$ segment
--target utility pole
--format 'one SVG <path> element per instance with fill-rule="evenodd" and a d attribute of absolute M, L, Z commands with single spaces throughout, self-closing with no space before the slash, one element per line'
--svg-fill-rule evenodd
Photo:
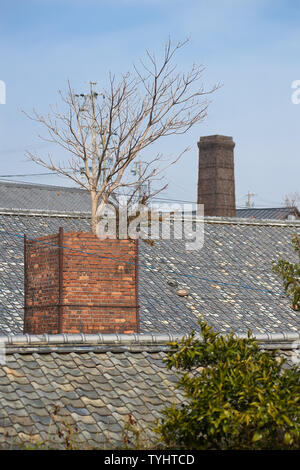
<path fill-rule="evenodd" d="M 82 104 L 79 107 L 79 113 L 88 113 L 87 116 L 86 121 L 90 117 L 88 112 L 91 110 L 92 112 L 92 123 L 87 122 L 86 125 L 82 125 L 83 128 L 91 128 L 91 145 L 92 153 L 94 157 L 92 160 L 92 167 L 89 166 L 89 170 L 92 171 L 93 177 L 95 174 L 95 161 L 96 145 L 95 122 L 95 102 L 99 94 L 94 91 L 93 87 L 98 83 L 90 81 L 90 93 L 88 94 L 80 93 L 82 94 L 75 94 L 75 97 L 82 100 Z M 81 174 L 85 174 L 85 169 L 83 166 L 81 169 Z"/>
<path fill-rule="evenodd" d="M 139 182 L 139 202 L 141 201 L 142 197 L 142 189 L 141 185 L 142 171 L 142 163 L 140 159 L 138 162 L 138 166 Z"/>
<path fill-rule="evenodd" d="M 97 169 L 98 152 L 97 145 L 97 129 L 98 127 L 96 115 L 96 102 L 98 98 L 99 94 L 95 90 L 97 82 L 90 81 L 90 93 L 86 94 L 75 94 L 75 97 L 83 99 L 83 102 L 79 109 L 81 113 L 87 112 L 87 119 L 91 120 L 91 122 L 87 122 L 87 124 L 83 127 L 91 129 L 91 151 L 93 156 L 92 161 L 92 167 L 88 167 L 92 171 L 93 177 L 96 177 Z M 103 182 L 105 180 L 108 168 L 107 165 L 107 159 L 105 155 L 102 165 L 102 172 L 101 176 Z M 80 173 L 85 174 L 85 168 L 82 168 Z"/>
<path fill-rule="evenodd" d="M 131 172 L 134 176 L 138 176 L 138 182 L 137 186 L 138 190 L 138 199 L 139 203 L 142 199 L 143 192 L 143 188 L 146 193 L 148 189 L 148 195 L 150 195 L 150 180 L 148 180 L 148 186 L 146 190 L 145 187 L 146 185 L 142 185 L 142 167 L 143 163 L 146 163 L 140 160 L 136 162 L 135 163 L 135 168 L 132 169 Z"/>
<path fill-rule="evenodd" d="M 92 171 L 93 177 L 96 177 L 97 169 L 97 137 L 95 132 L 96 122 L 95 101 L 96 98 L 97 100 L 98 94 L 93 90 L 93 86 L 96 86 L 97 82 L 90 82 L 90 98 L 92 113 L 92 121 L 91 125 L 92 139 L 92 150 L 93 154 L 92 163 Z"/>
<path fill-rule="evenodd" d="M 254 193 L 250 193 L 248 190 L 247 197 L 246 207 L 250 208 L 254 206 L 254 202 L 252 205 L 251 202 L 251 197 L 253 197 L 257 195 Z"/>

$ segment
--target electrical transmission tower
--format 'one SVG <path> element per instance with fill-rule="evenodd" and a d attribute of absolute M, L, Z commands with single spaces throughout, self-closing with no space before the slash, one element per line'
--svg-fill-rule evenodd
<path fill-rule="evenodd" d="M 254 193 L 250 193 L 249 190 L 246 196 L 247 196 L 246 208 L 247 207 L 249 208 L 254 207 L 254 203 L 255 202 L 251 203 L 251 198 L 257 195 Z"/>

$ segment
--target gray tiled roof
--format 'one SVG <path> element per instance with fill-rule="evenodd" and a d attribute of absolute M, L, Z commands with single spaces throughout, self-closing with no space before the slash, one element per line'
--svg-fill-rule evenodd
<path fill-rule="evenodd" d="M 251 329 L 254 333 L 294 331 L 299 330 L 299 315 L 290 308 L 290 300 L 283 295 L 281 279 L 271 271 L 272 261 L 280 255 L 293 259 L 293 254 L 290 241 L 293 233 L 300 233 L 300 222 L 267 221 L 263 222 L 244 219 L 234 219 L 206 218 L 204 247 L 198 251 L 186 251 L 184 240 L 164 240 L 156 241 L 153 247 L 140 241 L 139 295 L 141 332 L 176 332 L 180 334 L 196 328 L 199 314 L 217 330 L 223 332 L 234 331 L 245 332 Z M 0 212 L 0 333 L 21 333 L 23 324 L 23 234 L 33 238 L 58 231 L 59 226 L 63 226 L 65 231 L 89 231 L 89 220 L 87 214 L 67 215 L 33 211 L 7 211 Z M 188 297 L 179 297 L 176 293 L 179 286 L 189 290 Z"/>
<path fill-rule="evenodd" d="M 278 208 L 246 208 L 236 209 L 236 216 L 239 218 L 250 218 L 274 220 L 274 219 L 281 220 L 285 220 L 292 216 L 296 217 L 296 219 L 300 219 L 300 215 L 299 211 L 295 208 L 283 207 Z"/>
<path fill-rule="evenodd" d="M 138 342 L 133 349 L 127 341 L 124 345 L 105 344 L 102 348 L 87 338 L 87 345 L 75 346 L 67 353 L 65 349 L 51 346 L 48 341 L 39 342 L 36 352 L 32 352 L 32 345 L 19 343 L 11 349 L 7 346 L 6 363 L 0 366 L 0 446 L 14 447 L 21 442 L 52 441 L 57 449 L 63 442 L 63 437 L 59 438 L 58 428 L 65 436 L 68 432 L 68 426 L 75 430 L 74 439 L 82 447 L 109 448 L 122 445 L 122 433 L 125 423 L 130 414 L 150 439 L 152 435 L 148 430 L 154 419 L 158 417 L 163 406 L 172 402 L 177 403 L 182 400 L 182 395 L 173 389 L 177 379 L 173 371 L 168 371 L 162 361 L 166 350 L 165 340 L 157 340 L 156 344 L 146 346 Z"/>
<path fill-rule="evenodd" d="M 123 424 L 130 414 L 146 433 L 146 440 L 153 437 L 149 428 L 164 406 L 172 403 L 182 403 L 183 397 L 180 391 L 174 389 L 177 379 L 173 371 L 167 370 L 163 362 L 167 349 L 167 342 L 197 327 L 199 314 L 220 332 L 236 331 L 243 337 L 249 328 L 253 330 L 262 350 L 279 349 L 280 354 L 288 358 L 288 365 L 299 363 L 299 323 L 296 312 L 290 309 L 290 300 L 283 295 L 281 281 L 271 270 L 271 261 L 280 255 L 293 259 L 290 240 L 293 233 L 300 232 L 300 222 L 258 221 L 237 219 L 205 218 L 205 245 L 200 251 L 185 251 L 185 242 L 180 240 L 156 241 L 153 247 L 141 241 L 139 245 L 139 297 L 142 335 L 21 335 L 23 322 L 23 234 L 33 238 L 58 231 L 61 225 L 65 231 L 89 231 L 89 200 L 83 202 L 82 191 L 57 188 L 25 187 L 0 185 L 0 250 L 0 336 L 0 346 L 6 341 L 4 364 L 0 365 L 0 445 L 12 447 L 21 441 L 37 442 L 49 439 L 59 448 L 70 424 L 76 430 L 74 439 L 79 439 L 79 445 L 106 448 L 122 445 Z M 175 293 L 181 286 L 189 291 L 188 297 L 180 297 Z"/>
<path fill-rule="evenodd" d="M 192 251 L 185 251 L 183 241 L 161 241 L 152 248 L 147 245 L 143 245 L 143 257 L 155 271 L 144 269 L 140 273 L 141 282 L 147 283 L 147 292 L 143 304 L 144 322 L 154 323 L 158 331 L 162 331 L 163 326 L 171 330 L 171 325 L 185 330 L 196 326 L 196 319 L 199 314 L 218 331 L 227 332 L 231 330 L 238 332 L 244 332 L 250 329 L 255 332 L 272 332 L 290 330 L 295 331 L 299 329 L 299 315 L 290 309 L 290 300 L 283 295 L 282 280 L 272 272 L 272 261 L 282 256 L 292 260 L 297 260 L 291 249 L 291 238 L 293 233 L 300 233 L 300 223 L 264 222 L 236 219 L 206 218 L 204 244 L 203 249 Z M 190 293 L 188 297 L 177 297 L 176 292 L 178 287 L 187 289 Z M 151 321 L 154 308 L 156 313 Z M 151 295 L 150 286 L 154 290 Z M 171 285 L 173 280 L 175 287 Z"/>
<path fill-rule="evenodd" d="M 181 391 L 174 388 L 177 378 L 175 372 L 166 368 L 163 361 L 168 348 L 167 342 L 178 338 L 165 335 L 46 335 L 40 336 L 27 335 L 7 337 L 5 361 L 0 367 L 0 446 L 13 448 L 22 442 L 30 443 L 49 442 L 57 448 L 64 447 L 63 437 L 68 435 L 68 426 L 75 432 L 73 439 L 81 447 L 113 448 L 122 445 L 122 433 L 125 421 L 131 416 L 143 432 L 141 436 L 148 444 L 153 438 L 150 425 L 161 415 L 162 408 L 172 403 L 182 403 L 184 399 Z M 280 348 L 280 354 L 289 358 L 289 363 L 294 364 L 299 350 L 299 334 L 288 335 L 260 335 L 258 339 L 262 350 Z"/>
<path fill-rule="evenodd" d="M 77 212 L 90 211 L 90 197 L 88 192 L 79 188 L 71 188 L 56 186 L 52 186 L 33 184 L 28 184 L 0 182 L 0 208 L 15 209 L 22 209 L 50 211 L 75 211 Z"/>

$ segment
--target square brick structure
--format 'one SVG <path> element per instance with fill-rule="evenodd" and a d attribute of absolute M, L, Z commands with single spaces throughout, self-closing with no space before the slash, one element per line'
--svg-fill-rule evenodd
<path fill-rule="evenodd" d="M 204 216 L 210 216 L 236 217 L 235 190 L 234 165 L 234 151 L 235 144 L 230 136 L 214 135 L 209 136 L 201 137 L 198 143 L 199 153 L 198 182 L 198 204 L 204 204 Z"/>
<path fill-rule="evenodd" d="M 24 333 L 34 334 L 79 333 L 130 333 L 139 332 L 138 303 L 138 275 L 137 258 L 138 254 L 137 241 L 127 239 L 123 240 L 109 239 L 102 240 L 90 233 L 80 232 L 64 233 L 61 228 L 59 233 L 32 240 L 24 239 L 24 258 L 25 272 Z"/>

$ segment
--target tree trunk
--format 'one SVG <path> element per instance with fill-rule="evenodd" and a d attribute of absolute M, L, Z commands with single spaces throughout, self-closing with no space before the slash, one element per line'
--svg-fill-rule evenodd
<path fill-rule="evenodd" d="M 91 192 L 91 229 L 93 234 L 96 235 L 97 221 L 98 223 L 97 216 L 97 210 L 98 202 L 96 197 L 96 193 Z"/>

